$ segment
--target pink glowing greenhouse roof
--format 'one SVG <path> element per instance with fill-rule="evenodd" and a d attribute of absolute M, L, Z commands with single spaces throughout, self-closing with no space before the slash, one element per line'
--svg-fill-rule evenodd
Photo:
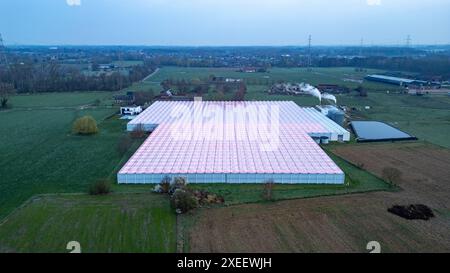
<path fill-rule="evenodd" d="M 291 102 L 156 102 L 129 124 L 158 124 L 158 126 L 138 150 L 119 172 L 119 174 L 221 174 L 228 173 L 251 174 L 343 174 L 340 169 L 314 141 L 307 133 L 313 133 L 327 132 L 326 128 L 309 116 L 307 109 L 301 108 Z M 242 115 L 243 110 L 250 115 Z"/>

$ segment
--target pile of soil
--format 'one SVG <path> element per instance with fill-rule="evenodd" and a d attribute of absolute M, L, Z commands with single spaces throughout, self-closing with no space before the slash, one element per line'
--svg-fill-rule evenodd
<path fill-rule="evenodd" d="M 221 204 L 225 202 L 224 198 L 221 196 L 211 193 L 210 193 L 206 191 L 196 190 L 192 192 L 194 193 L 193 194 L 198 201 L 200 205 L 213 204 Z"/>
<path fill-rule="evenodd" d="M 404 206 L 396 205 L 391 208 L 388 209 L 388 212 L 409 220 L 423 220 L 427 221 L 435 216 L 433 212 L 428 206 L 420 204 L 416 204 L 414 205 Z"/>

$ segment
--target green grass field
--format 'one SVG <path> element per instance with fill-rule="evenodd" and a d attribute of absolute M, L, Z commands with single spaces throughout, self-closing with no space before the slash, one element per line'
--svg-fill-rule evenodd
<path fill-rule="evenodd" d="M 66 246 L 69 241 L 79 241 L 83 253 L 108 253 L 112 252 L 145 253 L 155 253 L 175 252 L 176 246 L 176 234 L 175 229 L 176 217 L 169 207 L 168 199 L 154 194 L 114 194 L 106 196 L 71 195 L 57 196 L 39 196 L 35 198 L 26 206 L 20 209 L 0 225 L 0 252 L 34 252 L 67 253 Z"/>
<path fill-rule="evenodd" d="M 338 97 L 341 103 L 352 107 L 356 107 L 360 110 L 356 113 L 361 119 L 383 121 L 409 133 L 423 140 L 448 148 L 450 148 L 450 144 L 447 137 L 450 133 L 450 97 L 446 96 L 429 96 L 422 97 L 396 94 L 376 93 L 370 93 L 368 98 L 346 96 Z M 370 106 L 371 110 L 365 110 L 363 106 Z"/>
<path fill-rule="evenodd" d="M 98 100 L 100 100 L 101 104 L 105 106 L 107 105 L 111 105 L 113 101 L 112 94 L 109 92 L 62 92 L 60 93 L 47 93 L 27 95 L 20 95 L 12 97 L 10 103 L 12 105 L 12 109 L 33 108 L 65 108 L 87 106 L 93 104 Z"/>
<path fill-rule="evenodd" d="M 154 76 L 149 78 L 143 83 L 138 83 L 128 89 L 132 90 L 153 88 L 156 92 L 161 90 L 160 84 L 163 80 L 170 79 L 178 80 L 205 79 L 212 75 L 231 78 L 243 78 L 249 86 L 257 86 L 261 91 L 265 92 L 272 83 L 280 81 L 289 82 L 306 82 L 314 85 L 321 84 L 336 84 L 343 85 L 354 88 L 360 85 L 357 81 L 362 80 L 367 74 L 384 73 L 380 70 L 369 69 L 365 72 L 358 72 L 353 68 L 316 68 L 310 72 L 303 68 L 272 68 L 266 73 L 244 73 L 238 72 L 233 68 L 205 68 L 163 67 Z M 382 91 L 389 90 L 394 91 L 400 89 L 384 84 L 365 81 L 361 85 L 371 91 Z"/>
<path fill-rule="evenodd" d="M 126 122 L 116 118 L 106 119 L 118 110 L 114 108 L 95 107 L 82 110 L 78 107 L 92 103 L 96 99 L 105 100 L 109 99 L 111 95 L 107 93 L 81 93 L 77 94 L 52 94 L 12 97 L 12 103 L 13 107 L 9 110 L 0 112 L 0 155 L 0 220 L 26 200 L 35 194 L 69 192 L 85 192 L 90 184 L 96 179 L 111 176 L 122 158 L 116 150 L 116 146 L 120 137 L 125 134 L 124 130 Z M 99 122 L 100 134 L 93 136 L 77 136 L 71 134 L 72 123 L 78 116 L 91 115 Z"/>

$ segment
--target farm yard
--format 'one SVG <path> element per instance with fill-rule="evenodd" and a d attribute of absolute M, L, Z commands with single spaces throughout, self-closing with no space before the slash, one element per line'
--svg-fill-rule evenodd
<path fill-rule="evenodd" d="M 401 191 L 369 193 L 258 204 L 236 206 L 224 208 L 202 210 L 192 218 L 187 217 L 182 220 L 188 228 L 185 237 L 185 250 L 192 252 L 365 252 L 368 241 L 379 241 L 383 252 L 450 252 L 450 208 L 448 203 L 450 190 L 449 178 L 450 151 L 428 144 L 416 143 L 403 144 L 364 144 L 337 146 L 331 150 L 355 164 L 363 165 L 366 169 L 380 176 L 383 168 L 395 166 L 404 174 L 395 183 L 401 187 Z M 398 204 L 418 204 L 429 205 L 437 216 L 428 222 L 422 221 L 410 221 L 388 213 L 386 208 Z"/>

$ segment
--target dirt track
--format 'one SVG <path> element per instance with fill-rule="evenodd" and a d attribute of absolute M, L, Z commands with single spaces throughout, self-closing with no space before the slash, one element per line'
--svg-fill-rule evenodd
<path fill-rule="evenodd" d="M 356 163 L 364 163 L 365 168 L 379 175 L 382 169 L 393 164 L 404 173 L 403 179 L 397 182 L 404 190 L 397 192 L 384 192 L 288 201 L 269 204 L 244 205 L 226 208 L 204 210 L 189 233 L 189 246 L 191 252 L 367 252 L 366 245 L 369 241 L 380 241 L 383 252 L 450 252 L 449 168 L 450 164 L 450 152 L 433 146 L 406 143 L 399 145 L 374 144 L 346 146 L 336 149 L 336 153 Z M 406 204 L 408 203 L 423 203 L 432 207 L 438 217 L 428 221 L 409 221 L 390 214 L 385 209 L 395 204 Z"/>

